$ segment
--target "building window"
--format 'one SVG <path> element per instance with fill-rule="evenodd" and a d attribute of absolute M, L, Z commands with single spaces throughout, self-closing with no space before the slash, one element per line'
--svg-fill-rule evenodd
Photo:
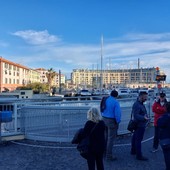
<path fill-rule="evenodd" d="M 5 79 L 5 84 L 9 83 L 8 82 L 8 79 L 6 77 Z"/>
<path fill-rule="evenodd" d="M 25 92 L 21 92 L 21 95 L 25 95 Z"/>
<path fill-rule="evenodd" d="M 12 68 L 12 65 L 9 65 L 9 70 L 13 69 Z"/>
<path fill-rule="evenodd" d="M 5 64 L 5 68 L 8 68 L 8 64 L 6 62 Z"/>

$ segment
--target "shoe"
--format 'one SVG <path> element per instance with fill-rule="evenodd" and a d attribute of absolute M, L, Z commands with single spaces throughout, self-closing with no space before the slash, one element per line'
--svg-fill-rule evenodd
<path fill-rule="evenodd" d="M 106 160 L 109 161 L 113 161 L 117 160 L 117 157 L 115 156 L 106 156 Z"/>
<path fill-rule="evenodd" d="M 145 161 L 149 161 L 147 160 L 149 159 L 143 156 L 139 157 L 136 157 L 137 160 Z"/>
<path fill-rule="evenodd" d="M 154 153 L 158 151 L 158 149 L 152 148 L 154 149 L 150 152 Z"/>

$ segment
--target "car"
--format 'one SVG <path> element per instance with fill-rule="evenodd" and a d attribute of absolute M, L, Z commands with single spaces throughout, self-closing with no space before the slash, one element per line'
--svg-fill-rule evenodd
<path fill-rule="evenodd" d="M 91 96 L 91 93 L 87 90 L 83 89 L 85 90 L 81 90 L 80 93 L 81 96 Z"/>

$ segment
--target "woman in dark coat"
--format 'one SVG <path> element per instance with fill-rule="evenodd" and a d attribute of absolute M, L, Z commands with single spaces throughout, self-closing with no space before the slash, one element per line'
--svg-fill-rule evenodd
<path fill-rule="evenodd" d="M 158 119 L 157 124 L 160 129 L 160 134 L 159 136 L 160 142 L 166 139 L 167 140 L 169 140 L 169 145 L 168 142 L 166 147 L 161 146 L 163 147 L 162 148 L 164 156 L 166 166 L 166 170 L 170 170 L 170 102 L 167 102 L 165 106 L 166 110 L 166 113 Z"/>
<path fill-rule="evenodd" d="M 85 136 L 90 134 L 90 140 L 89 153 L 87 159 L 88 166 L 89 170 L 95 170 L 95 163 L 97 167 L 97 170 L 104 170 L 103 159 L 104 152 L 105 148 L 105 126 L 104 121 L 101 120 L 101 116 L 99 111 L 97 108 L 93 107 L 88 111 L 87 116 L 88 121 L 85 123 L 84 130 L 84 134 Z"/>

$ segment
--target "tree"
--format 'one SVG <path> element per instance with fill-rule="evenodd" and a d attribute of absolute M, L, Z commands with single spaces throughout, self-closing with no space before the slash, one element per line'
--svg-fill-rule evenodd
<path fill-rule="evenodd" d="M 50 93 L 51 91 L 52 83 L 56 75 L 56 72 L 52 69 L 54 68 L 50 68 L 50 70 L 49 68 L 47 73 L 46 71 L 46 76 L 48 81 L 49 91 Z"/>
<path fill-rule="evenodd" d="M 16 88 L 19 90 L 33 90 L 33 93 L 37 93 L 35 94 L 39 93 L 37 94 L 42 93 L 49 91 L 48 90 L 48 89 L 47 85 L 39 82 L 34 82 L 36 83 L 32 83 L 25 85 L 27 86 L 23 86 Z"/>

